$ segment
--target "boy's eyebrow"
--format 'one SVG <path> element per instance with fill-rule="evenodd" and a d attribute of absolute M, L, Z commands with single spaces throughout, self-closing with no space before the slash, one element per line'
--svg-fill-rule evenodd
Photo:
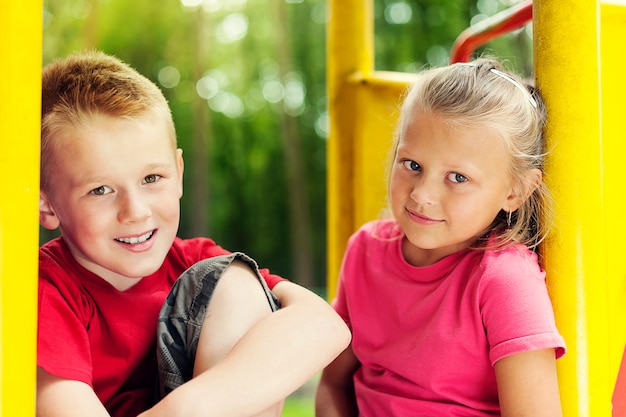
<path fill-rule="evenodd" d="M 106 185 L 108 179 L 104 176 L 92 176 L 90 177 L 81 177 L 78 181 L 74 181 L 69 185 L 73 188 L 77 188 L 84 187 L 91 184 L 96 185 L 100 184 L 102 185 Z M 176 166 L 171 163 L 154 163 L 147 165 L 144 169 L 147 176 L 154 171 L 176 171 Z"/>
<path fill-rule="evenodd" d="M 169 163 L 153 163 L 148 165 L 147 164 L 146 171 L 165 169 L 163 170 L 176 170 L 176 164 L 168 162 Z"/>
<path fill-rule="evenodd" d="M 75 189 L 83 188 L 87 186 L 95 186 L 104 185 L 106 181 L 103 178 L 99 177 L 83 177 L 76 181 L 72 181 L 70 184 L 70 188 Z"/>

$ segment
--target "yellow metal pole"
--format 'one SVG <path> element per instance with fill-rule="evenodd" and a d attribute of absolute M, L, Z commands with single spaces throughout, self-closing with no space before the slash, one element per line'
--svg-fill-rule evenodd
<path fill-rule="evenodd" d="M 328 293 L 330 297 L 336 293 L 336 277 L 339 270 L 347 238 L 355 229 L 353 189 L 354 169 L 354 147 L 355 135 L 354 130 L 358 121 L 356 116 L 358 111 L 357 88 L 349 79 L 358 75 L 366 76 L 373 71 L 373 5 L 371 0 L 328 0 L 329 20 L 327 27 L 327 83 L 329 118 L 329 136 L 327 148 L 327 213 Z"/>
<path fill-rule="evenodd" d="M 603 181 L 605 189 L 604 198 L 607 227 L 605 232 L 608 288 L 608 316 L 606 320 L 609 330 L 608 348 L 609 374 L 607 385 L 609 393 L 613 392 L 626 343 L 626 316 L 623 311 L 626 304 L 626 264 L 623 260 L 623 240 L 626 235 L 626 224 L 623 213 L 623 181 L 621 180 L 626 152 L 626 143 L 624 139 L 623 118 L 623 104 L 626 97 L 626 79 L 623 75 L 626 64 L 626 56 L 624 52 L 623 39 L 626 32 L 626 3 L 601 2 L 601 26 L 600 37 L 601 41 L 602 127 L 602 155 L 604 163 Z M 622 392 L 622 400 L 625 401 L 626 392 Z M 602 397 L 606 396 L 603 390 Z"/>
<path fill-rule="evenodd" d="M 555 230 L 545 247 L 548 281 L 559 327 L 567 342 L 569 352 L 558 364 L 564 417 L 609 417 L 611 413 L 612 370 L 610 366 L 608 342 L 610 337 L 607 255 L 609 243 L 606 236 L 614 230 L 607 230 L 604 139 L 602 128 L 600 33 L 599 2 L 586 0 L 540 0 L 533 3 L 536 77 L 548 105 L 549 119 L 547 135 L 551 151 L 547 179 L 555 195 L 557 203 L 557 222 Z"/>
<path fill-rule="evenodd" d="M 0 84 L 2 95 L 0 102 L 0 124 L 2 131 L 0 140 L 0 415 L 11 416 L 35 416 L 36 341 L 38 225 L 39 156 L 42 31 L 42 1 L 3 0 L 0 4 L 0 36 L 3 46 L 3 52 L 0 56 L 0 67 L 4 69 Z"/>

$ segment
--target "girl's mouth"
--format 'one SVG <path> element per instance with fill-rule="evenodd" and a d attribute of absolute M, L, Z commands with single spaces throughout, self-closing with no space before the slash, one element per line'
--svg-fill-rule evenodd
<path fill-rule="evenodd" d="M 411 211 L 412 210 L 407 210 L 409 217 L 413 222 L 424 225 L 432 225 L 441 223 L 441 220 L 434 219 L 419 213 Z"/>

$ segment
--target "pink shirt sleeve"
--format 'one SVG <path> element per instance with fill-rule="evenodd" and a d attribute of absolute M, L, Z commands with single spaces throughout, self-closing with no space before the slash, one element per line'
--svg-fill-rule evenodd
<path fill-rule="evenodd" d="M 505 253 L 491 259 L 481 281 L 480 294 L 482 314 L 490 347 L 490 359 L 493 364 L 503 357 L 522 352 L 550 348 L 555 348 L 556 358 L 561 357 L 565 352 L 565 342 L 556 330 L 553 309 L 545 283 L 545 272 L 540 269 L 535 259 L 536 255 L 526 250 L 508 249 Z M 532 260 L 524 259 L 531 256 Z"/>

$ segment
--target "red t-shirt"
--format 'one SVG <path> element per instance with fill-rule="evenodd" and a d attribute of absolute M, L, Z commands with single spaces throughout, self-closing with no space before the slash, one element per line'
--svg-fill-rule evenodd
<path fill-rule="evenodd" d="M 41 246 L 39 258 L 39 303 L 37 365 L 53 375 L 89 384 L 112 416 L 135 416 L 153 405 L 156 379 L 156 327 L 159 311 L 177 277 L 189 267 L 200 260 L 230 253 L 208 238 L 198 238 L 186 240 L 176 238 L 160 269 L 125 291 L 119 291 L 98 276 L 79 265 L 71 255 L 62 237 Z M 261 272 L 270 289 L 283 279 L 263 268 Z"/>

